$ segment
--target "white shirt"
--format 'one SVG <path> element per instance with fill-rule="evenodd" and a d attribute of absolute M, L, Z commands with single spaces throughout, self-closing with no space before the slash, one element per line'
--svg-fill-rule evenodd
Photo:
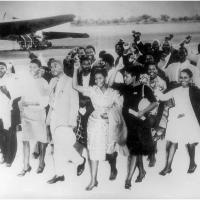
<path fill-rule="evenodd" d="M 118 83 L 124 83 L 123 77 L 121 73 L 119 72 L 117 72 L 115 79 L 115 81 L 113 82 Z M 109 70 L 108 73 L 106 82 L 108 83 L 109 80 L 114 72 L 115 69 L 113 68 Z"/>
<path fill-rule="evenodd" d="M 83 87 L 88 87 L 89 86 L 90 78 L 90 73 L 86 76 L 82 75 L 82 79 Z"/>

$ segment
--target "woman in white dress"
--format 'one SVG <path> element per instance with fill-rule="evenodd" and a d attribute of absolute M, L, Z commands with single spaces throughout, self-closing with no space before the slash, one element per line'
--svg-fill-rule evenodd
<path fill-rule="evenodd" d="M 31 171 L 31 167 L 29 162 L 30 154 L 30 141 L 41 142 L 43 151 L 40 156 L 39 161 L 39 166 L 36 173 L 41 173 L 45 167 L 44 158 L 47 140 L 46 124 L 45 123 L 46 115 L 45 108 L 48 104 L 48 98 L 49 90 L 48 84 L 40 75 L 40 70 L 41 64 L 39 60 L 33 59 L 30 64 L 29 69 L 29 73 L 22 82 L 21 92 L 22 92 L 21 96 L 20 109 L 22 129 L 23 153 L 23 170 L 17 176 L 24 176 L 26 173 Z"/>
<path fill-rule="evenodd" d="M 80 65 L 78 62 L 74 65 L 73 88 L 82 93 L 86 96 L 90 97 L 93 105 L 94 109 L 88 120 L 87 128 L 88 138 L 89 161 L 91 169 L 91 181 L 86 190 L 91 190 L 98 185 L 97 178 L 97 174 L 99 161 L 102 161 L 106 159 L 106 153 L 112 153 L 118 150 L 119 152 L 119 143 L 125 143 L 127 131 L 126 130 L 125 123 L 123 119 L 121 111 L 123 103 L 123 99 L 118 92 L 108 87 L 106 83 L 106 78 L 107 74 L 105 69 L 100 68 L 96 68 L 94 71 L 95 85 L 92 87 L 88 87 L 86 88 L 78 85 L 77 80 L 77 72 Z"/>
<path fill-rule="evenodd" d="M 173 99 L 175 103 L 175 106 L 169 110 L 169 115 L 167 127 L 166 131 L 167 149 L 167 156 L 166 163 L 164 169 L 159 174 L 164 176 L 172 171 L 171 167 L 174 156 L 178 146 L 178 144 L 182 144 L 187 145 L 187 147 L 190 159 L 190 163 L 188 173 L 193 173 L 197 166 L 195 162 L 195 147 L 198 143 L 200 139 L 200 115 L 199 111 L 200 101 L 200 91 L 198 88 L 191 85 L 193 73 L 188 69 L 183 69 L 180 74 L 180 78 L 181 86 L 168 92 L 169 93 L 163 94 L 158 91 L 155 92 L 157 97 L 161 100 L 164 101 L 171 99 Z"/>

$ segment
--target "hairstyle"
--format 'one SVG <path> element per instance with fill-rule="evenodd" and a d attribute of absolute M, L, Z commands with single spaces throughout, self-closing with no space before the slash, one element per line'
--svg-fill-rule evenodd
<path fill-rule="evenodd" d="M 191 79 L 193 76 L 193 74 L 191 70 L 187 68 L 180 71 L 186 73 Z"/>
<path fill-rule="evenodd" d="M 7 67 L 6 63 L 2 62 L 0 62 L 0 65 L 6 67 L 7 69 Z"/>
<path fill-rule="evenodd" d="M 141 72 L 141 66 L 136 64 L 130 64 L 126 66 L 123 70 L 125 72 L 126 72 L 132 76 L 136 76 L 136 80 L 138 80 L 140 76 Z"/>
<path fill-rule="evenodd" d="M 39 59 L 35 58 L 36 59 L 32 59 L 30 63 L 34 63 L 34 64 L 38 65 L 39 68 L 43 67 L 42 66 L 41 61 Z"/>
<path fill-rule="evenodd" d="M 79 50 L 83 49 L 85 52 L 85 48 L 81 46 L 77 49 Z"/>
<path fill-rule="evenodd" d="M 153 61 L 154 62 L 149 62 L 147 65 L 148 68 L 150 66 L 153 65 L 158 69 L 157 63 Z"/>
<path fill-rule="evenodd" d="M 56 60 L 54 58 L 50 58 L 47 63 L 47 66 L 50 67 L 52 62 L 52 61 Z"/>
<path fill-rule="evenodd" d="M 101 74 L 105 77 L 107 77 L 107 70 L 104 68 L 100 67 L 96 67 L 92 70 L 92 74 L 94 78 L 96 74 Z"/>
<path fill-rule="evenodd" d="M 52 63 L 56 63 L 63 67 L 63 64 L 60 60 L 54 59 L 51 61 L 51 65 Z"/>
<path fill-rule="evenodd" d="M 106 62 L 111 66 L 115 65 L 114 64 L 114 58 L 111 54 L 107 53 L 106 53 L 102 55 L 102 59 L 105 63 Z"/>
<path fill-rule="evenodd" d="M 124 49 L 123 46 L 124 42 L 121 38 L 115 45 L 115 49 L 117 46 L 120 46 L 120 48 Z"/>
<path fill-rule="evenodd" d="M 103 55 L 107 53 L 105 52 L 107 51 L 103 50 L 99 52 L 99 58 L 103 58 Z"/>
<path fill-rule="evenodd" d="M 200 53 L 200 42 L 198 45 L 198 53 Z"/>
<path fill-rule="evenodd" d="M 88 61 L 91 65 L 91 59 L 90 61 L 89 57 L 85 56 L 82 56 L 80 60 L 81 65 L 84 61 Z"/>
<path fill-rule="evenodd" d="M 188 52 L 186 48 L 184 47 L 180 47 L 178 53 L 179 51 L 179 56 L 183 54 L 183 52 L 185 56 L 186 55 L 187 57 L 188 53 Z"/>
<path fill-rule="evenodd" d="M 95 47 L 91 45 L 87 45 L 89 46 L 86 46 L 85 50 L 86 49 L 92 48 L 94 52 L 96 52 L 95 49 Z"/>

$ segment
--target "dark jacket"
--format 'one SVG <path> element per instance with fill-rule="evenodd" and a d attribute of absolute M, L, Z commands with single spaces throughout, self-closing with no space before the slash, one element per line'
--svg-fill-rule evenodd
<path fill-rule="evenodd" d="M 200 89 L 198 87 L 194 86 L 190 86 L 189 91 L 190 100 L 195 114 L 197 119 L 199 123 L 200 126 Z"/>

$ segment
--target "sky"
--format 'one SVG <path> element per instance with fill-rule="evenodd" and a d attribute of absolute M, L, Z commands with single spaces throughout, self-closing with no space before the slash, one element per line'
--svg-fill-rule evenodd
<path fill-rule="evenodd" d="M 196 14 L 200 14 L 200 2 L 196 1 L 195 2 L 183 1 L 175 1 L 177 2 L 169 1 L 149 1 L 145 2 L 137 1 L 34 1 L 0 1 L 0 21 L 2 18 L 4 13 L 6 12 L 8 18 L 14 16 L 21 19 L 37 18 L 42 17 L 58 15 L 63 14 L 74 14 L 84 19 L 109 19 L 122 17 L 137 16 L 144 14 L 148 14 L 154 17 L 158 17 L 162 14 L 167 14 L 172 17 L 187 16 L 191 16 Z"/>

